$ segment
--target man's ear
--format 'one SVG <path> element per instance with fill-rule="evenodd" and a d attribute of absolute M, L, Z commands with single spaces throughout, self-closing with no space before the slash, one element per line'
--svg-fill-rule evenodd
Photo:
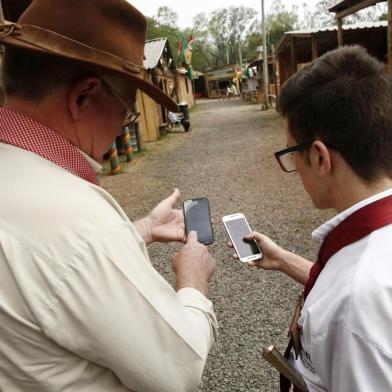
<path fill-rule="evenodd" d="M 68 107 L 73 121 L 78 121 L 85 110 L 89 108 L 93 104 L 95 100 L 102 91 L 102 84 L 100 79 L 95 77 L 91 77 L 89 78 L 83 79 L 74 84 L 70 89 L 68 97 Z"/>
<path fill-rule="evenodd" d="M 313 168 L 315 169 L 319 176 L 324 176 L 330 174 L 332 170 L 332 157 L 329 150 L 326 145 L 322 141 L 316 140 L 313 144 L 311 148 L 310 155 L 310 161 Z"/>

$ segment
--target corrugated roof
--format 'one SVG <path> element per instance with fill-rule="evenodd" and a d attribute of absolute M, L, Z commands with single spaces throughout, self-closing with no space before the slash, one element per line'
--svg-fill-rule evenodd
<path fill-rule="evenodd" d="M 314 34 L 320 34 L 328 32 L 332 32 L 337 31 L 337 25 L 322 28 L 318 28 L 305 30 L 298 30 L 286 32 L 278 44 L 276 49 L 276 53 L 280 53 L 290 42 L 290 37 L 295 37 L 301 39 L 301 38 L 305 39 L 309 38 Z M 376 28 L 388 28 L 388 21 L 378 21 L 376 22 L 365 22 L 354 24 L 347 24 L 342 26 L 344 31 L 353 30 L 361 30 Z"/>
<path fill-rule="evenodd" d="M 331 12 L 339 13 L 340 12 L 364 2 L 364 0 L 344 0 L 327 9 Z M 377 3 L 385 1 L 386 0 L 374 0 L 373 4 L 369 3 L 365 6 L 368 7 L 377 4 Z"/>
<path fill-rule="evenodd" d="M 147 41 L 146 40 L 144 51 L 145 60 L 143 62 L 144 68 L 147 69 L 151 69 L 156 67 L 160 58 L 161 58 L 164 49 L 167 41 L 167 38 L 157 38 L 159 39 L 155 39 Z"/>
<path fill-rule="evenodd" d="M 348 30 L 365 29 L 383 27 L 388 27 L 388 21 L 378 21 L 376 22 L 364 22 L 353 24 L 346 24 L 342 26 L 343 30 Z M 318 28 L 306 30 L 297 30 L 285 32 L 285 35 L 306 35 L 330 31 L 336 31 L 338 26 L 334 25 L 335 26 L 329 26 L 322 28 Z"/>

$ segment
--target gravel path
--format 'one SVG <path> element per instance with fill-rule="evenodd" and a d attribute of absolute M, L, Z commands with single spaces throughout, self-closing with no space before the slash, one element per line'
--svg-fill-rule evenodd
<path fill-rule="evenodd" d="M 270 236 L 285 248 L 312 259 L 316 256 L 318 245 L 311 240 L 310 232 L 330 216 L 332 212 L 321 212 L 314 209 L 309 198 L 302 189 L 299 179 L 295 173 L 287 174 L 280 170 L 272 152 L 285 147 L 286 142 L 283 129 L 283 122 L 273 110 L 261 112 L 258 105 L 250 105 L 237 100 L 224 102 L 201 100 L 191 112 L 192 132 L 172 134 L 161 140 L 147 145 L 147 153 L 126 165 L 124 175 L 103 177 L 102 184 L 117 199 L 132 220 L 145 214 L 176 187 L 180 189 L 183 199 L 204 196 L 209 198 L 214 222 L 215 243 L 209 247 L 219 266 L 210 287 L 210 293 L 220 325 L 220 337 L 209 357 L 200 391 L 278 391 L 278 375 L 262 360 L 261 353 L 263 347 L 275 343 L 282 352 L 285 348 L 288 323 L 291 319 L 294 302 L 301 288 L 296 283 L 279 273 L 251 269 L 232 259 L 230 250 L 226 247 L 227 239 L 221 220 L 223 215 L 242 211 L 247 217 L 252 228 Z M 157 244 L 150 247 L 150 256 L 155 267 L 173 284 L 174 278 L 171 269 L 171 257 L 180 247 L 176 244 Z"/>

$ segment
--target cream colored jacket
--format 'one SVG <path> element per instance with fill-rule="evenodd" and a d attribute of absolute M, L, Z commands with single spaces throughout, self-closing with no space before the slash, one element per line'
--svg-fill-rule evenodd
<path fill-rule="evenodd" d="M 115 200 L 104 190 L 71 174 L 52 163 L 34 154 L 9 145 L 0 144 L 0 384 L 0 390 L 6 392 L 40 392 L 47 391 L 78 392 L 115 392 L 119 391 L 162 392 L 184 392 L 197 390 L 208 353 L 214 341 L 217 325 L 211 302 L 198 291 L 188 288 L 176 292 L 151 265 L 144 242 Z"/>

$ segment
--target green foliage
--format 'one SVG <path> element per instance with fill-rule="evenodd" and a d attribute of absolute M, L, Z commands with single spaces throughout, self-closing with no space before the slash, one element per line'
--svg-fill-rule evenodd
<path fill-rule="evenodd" d="M 163 6 L 158 8 L 157 15 L 157 20 L 161 25 L 165 25 L 173 27 L 177 27 L 178 14 L 173 10 L 166 6 Z"/>
<path fill-rule="evenodd" d="M 289 31 L 294 30 L 296 24 L 298 20 L 297 15 L 292 11 L 288 11 L 280 0 L 275 2 L 274 9 L 272 13 L 268 15 L 266 22 L 266 28 L 268 36 L 267 43 L 268 48 L 270 54 L 272 45 L 276 46 L 283 37 L 285 32 Z"/>
<path fill-rule="evenodd" d="M 239 46 L 242 45 L 243 36 L 250 27 L 257 12 L 253 9 L 242 6 L 237 7 L 231 6 L 232 7 L 219 9 L 212 12 L 209 20 L 208 21 L 208 30 L 215 50 L 213 55 L 215 60 L 213 65 L 221 65 L 229 63 L 239 63 Z"/>
<path fill-rule="evenodd" d="M 378 20 L 381 21 L 387 21 L 388 19 L 388 13 L 386 12 L 379 16 Z"/>
<path fill-rule="evenodd" d="M 262 41 L 262 36 L 260 32 L 249 32 L 246 37 L 244 43 L 242 47 L 242 51 L 244 62 L 249 62 L 258 57 L 257 47 L 261 45 Z"/>
<path fill-rule="evenodd" d="M 181 35 L 187 36 L 192 35 L 194 39 L 192 59 L 193 68 L 204 72 L 212 67 L 232 63 L 239 63 L 239 52 L 241 47 L 242 58 L 249 62 L 258 57 L 257 47 L 262 45 L 260 21 L 256 19 L 257 10 L 241 6 L 234 6 L 218 9 L 208 15 L 201 13 L 194 17 L 192 26 L 182 30 L 177 26 L 178 17 L 177 13 L 168 7 L 164 6 L 158 8 L 156 17 L 148 18 L 148 39 L 167 37 L 169 41 L 176 63 L 177 59 L 178 43 Z M 266 17 L 267 45 L 270 55 L 272 44 L 276 47 L 286 31 L 300 29 L 319 28 L 335 25 L 334 13 L 327 11 L 330 7 L 336 4 L 336 0 L 319 0 L 313 9 L 305 4 L 287 9 L 282 0 L 275 0 Z M 375 6 L 366 9 L 344 19 L 344 23 L 352 23 L 366 21 L 387 20 L 386 7 L 385 3 L 380 3 Z M 302 12 L 297 12 L 300 7 Z M 302 15 L 299 20 L 298 15 Z"/>
<path fill-rule="evenodd" d="M 174 25 L 165 24 L 161 22 L 155 17 L 147 17 L 148 26 L 147 33 L 147 40 L 158 38 L 162 38 L 164 37 L 168 38 L 170 46 L 172 50 L 175 61 L 177 61 L 178 42 L 181 36 L 181 31 L 178 26 Z"/>

